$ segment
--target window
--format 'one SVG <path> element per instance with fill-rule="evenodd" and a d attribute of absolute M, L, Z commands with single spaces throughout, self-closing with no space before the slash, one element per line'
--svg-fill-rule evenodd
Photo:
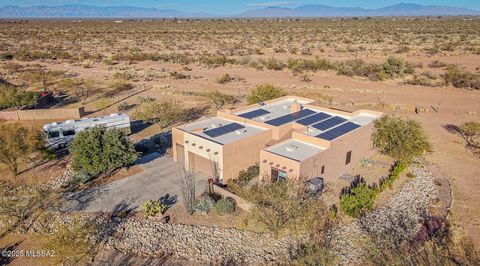
<path fill-rule="evenodd" d="M 348 151 L 346 155 L 346 162 L 345 163 L 346 165 L 350 163 L 351 161 L 351 156 L 352 152 L 350 151 Z"/>
<path fill-rule="evenodd" d="M 321 168 L 321 174 L 324 174 L 325 172 L 325 166 L 324 164 Z"/>
<path fill-rule="evenodd" d="M 67 131 L 63 131 L 62 133 L 64 137 L 71 136 L 75 135 L 75 130 L 65 130 Z"/>
<path fill-rule="evenodd" d="M 58 138 L 59 136 L 59 131 L 50 131 L 52 132 L 48 132 L 48 138 Z"/>
<path fill-rule="evenodd" d="M 284 171 L 279 170 L 275 168 L 271 168 L 271 178 L 273 182 L 279 181 L 283 181 L 287 180 L 287 173 Z"/>

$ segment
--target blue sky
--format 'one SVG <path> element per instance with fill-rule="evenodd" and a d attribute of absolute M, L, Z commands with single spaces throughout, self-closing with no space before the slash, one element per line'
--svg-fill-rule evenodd
<path fill-rule="evenodd" d="M 293 7 L 306 4 L 321 4 L 335 6 L 362 7 L 367 8 L 377 8 L 397 4 L 400 2 L 416 3 L 426 5 L 438 5 L 462 7 L 480 10 L 480 0 L 379 0 L 372 0 L 368 1 L 356 0 L 262 0 L 168 0 L 0 0 L 0 6 L 9 5 L 29 6 L 34 5 L 45 5 L 82 4 L 98 6 L 133 6 L 150 7 L 174 9 L 190 12 L 204 12 L 220 14 L 235 14 L 246 10 L 268 6 L 276 6 Z"/>

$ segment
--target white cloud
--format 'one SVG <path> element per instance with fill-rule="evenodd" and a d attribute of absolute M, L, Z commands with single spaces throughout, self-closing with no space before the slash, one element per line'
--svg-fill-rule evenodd
<path fill-rule="evenodd" d="M 253 3 L 247 4 L 247 6 L 252 7 L 263 7 L 280 6 L 289 6 L 296 5 L 296 3 L 288 2 L 261 2 L 259 3 Z"/>

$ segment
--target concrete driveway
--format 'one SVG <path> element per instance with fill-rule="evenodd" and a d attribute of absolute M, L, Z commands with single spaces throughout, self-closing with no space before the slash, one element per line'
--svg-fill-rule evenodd
<path fill-rule="evenodd" d="M 135 163 L 144 169 L 142 172 L 101 186 L 77 192 L 70 193 L 65 195 L 66 202 L 62 210 L 65 211 L 79 211 L 92 212 L 103 211 L 107 212 L 131 209 L 135 209 L 148 200 L 160 200 L 167 204 L 172 205 L 181 201 L 181 183 L 178 177 L 181 172 L 178 164 L 174 162 L 172 158 L 168 156 L 164 156 L 154 153 L 141 158 Z M 207 178 L 196 174 L 196 193 L 198 194 L 204 191 L 206 187 Z"/>

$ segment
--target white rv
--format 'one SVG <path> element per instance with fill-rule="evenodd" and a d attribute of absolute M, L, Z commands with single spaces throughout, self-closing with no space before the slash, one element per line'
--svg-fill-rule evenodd
<path fill-rule="evenodd" d="M 117 128 L 130 134 L 130 124 L 129 115 L 114 113 L 107 116 L 96 117 L 92 118 L 83 118 L 75 120 L 69 120 L 62 122 L 56 122 L 44 125 L 43 129 L 46 137 L 48 147 L 52 149 L 57 149 L 66 147 L 71 144 L 72 141 L 76 134 L 89 128 L 97 126 L 102 126 L 108 129 L 111 128 Z"/>

